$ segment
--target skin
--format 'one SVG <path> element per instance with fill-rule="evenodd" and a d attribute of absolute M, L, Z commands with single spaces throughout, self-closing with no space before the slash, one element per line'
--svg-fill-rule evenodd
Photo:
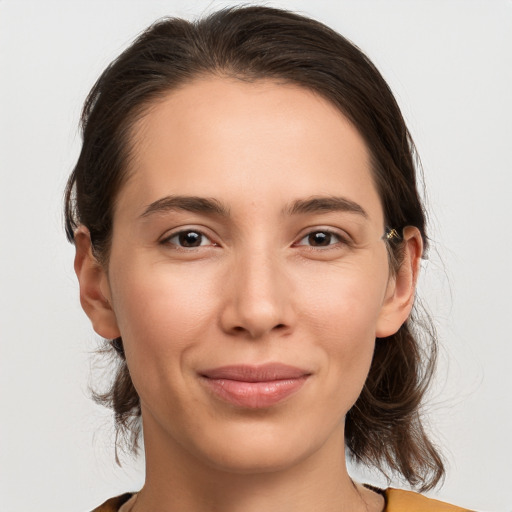
<path fill-rule="evenodd" d="M 112 244 L 108 267 L 102 267 L 92 256 L 87 228 L 77 229 L 75 267 L 80 283 L 81 302 L 97 333 L 106 338 L 122 336 L 130 373 L 141 400 L 147 468 L 146 486 L 125 508 L 137 511 L 304 511 L 383 510 L 383 497 L 351 483 L 344 461 L 344 418 L 360 393 L 369 370 L 376 338 L 394 334 L 410 314 L 422 247 L 418 230 L 406 227 L 404 262 L 396 274 L 389 268 L 381 203 L 373 181 L 366 144 L 351 123 L 328 101 L 301 87 L 268 81 L 248 82 L 211 76 L 194 81 L 155 104 L 134 128 L 130 177 L 119 192 L 115 209 Z M 273 406 L 254 409 L 228 404 L 207 390 L 199 375 L 204 369 L 236 364 L 258 364 L 278 362 L 306 369 L 309 376 L 299 391 Z M 224 206 L 225 212 L 189 211 L 182 208 L 158 208 L 163 197 L 190 196 L 213 199 Z M 335 196 L 343 198 L 366 213 L 338 210 L 289 212 L 295 202 Z M 201 243 L 198 247 L 181 247 L 178 232 L 186 230 Z M 328 245 L 317 244 L 323 233 Z"/>

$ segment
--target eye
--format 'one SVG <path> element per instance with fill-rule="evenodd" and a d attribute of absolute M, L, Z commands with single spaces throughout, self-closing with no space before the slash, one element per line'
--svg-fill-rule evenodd
<path fill-rule="evenodd" d="M 175 233 L 168 237 L 164 239 L 161 243 L 165 245 L 172 245 L 176 246 L 180 248 L 196 248 L 201 246 L 216 245 L 206 235 L 201 232 L 197 230 L 192 229 L 188 229 Z"/>
<path fill-rule="evenodd" d="M 298 246 L 306 246 L 315 248 L 319 248 L 333 246 L 339 244 L 346 244 L 347 242 L 342 236 L 338 234 L 328 230 L 316 230 L 309 233 L 298 241 L 295 245 Z"/>

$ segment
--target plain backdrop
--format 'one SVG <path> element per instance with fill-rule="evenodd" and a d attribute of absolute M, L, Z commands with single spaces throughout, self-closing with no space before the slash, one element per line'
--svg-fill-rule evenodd
<path fill-rule="evenodd" d="M 77 126 L 82 102 L 100 72 L 146 26 L 162 15 L 194 17 L 235 2 L 197 1 L 46 1 L 0 0 L 0 507 L 2 511 L 87 511 L 114 494 L 138 489 L 143 481 L 142 462 L 126 460 L 122 469 L 114 461 L 111 414 L 88 399 L 94 348 L 99 343 L 79 305 L 78 289 L 73 270 L 73 248 L 64 240 L 61 206 L 65 181 L 79 153 L 80 135 Z M 326 22 L 360 46 L 372 58 L 396 94 L 423 160 L 433 248 L 425 265 L 419 292 L 436 320 L 441 341 L 440 369 L 426 408 L 430 429 L 448 459 L 446 484 L 431 495 L 482 511 L 512 511 L 512 399 L 512 340 L 510 325 L 512 314 L 512 157 L 512 2 L 508 0 L 357 1 L 285 0 L 264 3 L 296 10 Z M 377 476 L 354 470 L 357 478 L 385 485 Z"/>

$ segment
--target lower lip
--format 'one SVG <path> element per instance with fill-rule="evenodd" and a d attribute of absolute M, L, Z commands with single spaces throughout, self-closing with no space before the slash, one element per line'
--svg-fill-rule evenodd
<path fill-rule="evenodd" d="M 303 386 L 308 377 L 306 376 L 297 378 L 257 382 L 250 382 L 226 379 L 203 378 L 202 380 L 211 392 L 223 400 L 237 406 L 246 408 L 255 409 L 267 408 L 277 404 L 294 394 Z"/>

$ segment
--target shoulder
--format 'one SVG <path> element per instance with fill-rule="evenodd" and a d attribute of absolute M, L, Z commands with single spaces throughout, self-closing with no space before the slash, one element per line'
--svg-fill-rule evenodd
<path fill-rule="evenodd" d="M 125 494 L 112 498 L 93 510 L 92 512 L 117 512 L 121 506 L 125 503 L 132 497 L 133 493 L 125 493 Z"/>
<path fill-rule="evenodd" d="M 469 509 L 465 509 L 432 499 L 426 497 L 414 492 L 390 488 L 385 491 L 386 503 L 385 512 L 408 512 L 413 510 L 417 512 L 469 512 Z"/>

